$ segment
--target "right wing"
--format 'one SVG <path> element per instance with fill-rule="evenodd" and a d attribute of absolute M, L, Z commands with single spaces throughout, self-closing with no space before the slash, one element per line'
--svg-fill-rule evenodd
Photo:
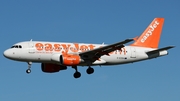
<path fill-rule="evenodd" d="M 79 54 L 83 60 L 89 64 L 97 60 L 102 56 L 105 55 L 109 55 L 110 52 L 123 48 L 125 46 L 122 44 L 125 44 L 129 42 L 133 41 L 133 39 L 126 39 L 126 40 L 119 42 L 109 45 L 98 48 L 91 50 L 80 53 Z"/>

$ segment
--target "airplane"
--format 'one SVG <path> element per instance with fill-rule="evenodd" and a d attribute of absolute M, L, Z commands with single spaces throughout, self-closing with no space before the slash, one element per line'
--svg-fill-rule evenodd
<path fill-rule="evenodd" d="M 162 48 L 158 48 L 158 46 L 164 21 L 164 18 L 154 18 L 154 19 L 141 35 L 137 38 L 128 39 L 112 44 L 109 45 L 105 44 L 93 44 L 77 43 L 57 42 L 35 41 L 31 41 L 33 40 L 21 42 L 15 44 L 10 48 L 4 51 L 3 55 L 7 58 L 13 60 L 25 62 L 29 63 L 28 64 L 28 68 L 25 72 L 29 74 L 31 71 L 31 67 L 32 63 L 41 63 L 41 70 L 46 73 L 53 73 L 58 72 L 62 70 L 66 70 L 68 66 L 71 66 L 74 70 L 75 68 L 75 73 L 73 74 L 74 78 L 79 78 L 82 74 L 78 71 L 77 66 L 88 66 L 87 71 L 86 69 L 87 74 L 92 74 L 95 70 L 91 67 L 97 65 L 101 66 L 110 65 L 115 65 L 131 63 L 155 58 L 162 56 L 164 56 L 168 54 L 168 49 L 174 48 L 174 46 L 169 46 Z M 123 45 L 127 43 L 134 41 L 133 43 L 127 46 Z"/>

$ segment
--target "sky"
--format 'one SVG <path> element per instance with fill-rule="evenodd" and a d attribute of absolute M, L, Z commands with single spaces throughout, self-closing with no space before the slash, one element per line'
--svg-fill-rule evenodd
<path fill-rule="evenodd" d="M 180 101 L 180 62 L 179 58 L 180 44 L 178 37 L 180 37 L 180 0 L 0 0 L 0 41 L 1 45 L 0 52 L 0 100 L 5 101 L 73 101 L 71 100 L 78 101 Z M 161 17 L 165 18 L 165 21 L 160 42 L 158 47 L 163 47 L 171 45 L 177 46 L 174 48 L 169 50 L 169 54 L 166 56 L 154 59 L 130 64 L 110 66 L 93 66 L 95 72 L 91 75 L 86 74 L 87 67 L 78 67 L 78 70 L 82 73 L 81 78 L 77 79 L 73 78 L 74 69 L 70 67 L 65 71 L 61 71 L 57 73 L 48 74 L 41 71 L 41 63 L 32 63 L 31 74 L 26 74 L 27 63 L 14 61 L 7 59 L 3 56 L 3 52 L 14 44 L 18 42 L 32 40 L 66 42 L 100 43 L 110 44 L 121 41 L 128 38 L 133 38 L 140 35 L 155 17 Z"/>

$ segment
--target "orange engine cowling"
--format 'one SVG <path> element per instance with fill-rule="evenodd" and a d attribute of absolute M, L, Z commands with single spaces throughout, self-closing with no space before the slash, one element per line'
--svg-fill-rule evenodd
<path fill-rule="evenodd" d="M 42 63 L 41 66 L 42 71 L 47 73 L 51 73 L 58 72 L 61 70 L 65 70 L 68 68 L 65 66 L 54 64 L 46 63 Z"/>
<path fill-rule="evenodd" d="M 60 58 L 60 63 L 63 65 L 68 66 L 72 66 L 80 64 L 81 60 L 80 56 L 78 55 L 73 55 L 68 54 L 64 55 L 61 55 Z"/>

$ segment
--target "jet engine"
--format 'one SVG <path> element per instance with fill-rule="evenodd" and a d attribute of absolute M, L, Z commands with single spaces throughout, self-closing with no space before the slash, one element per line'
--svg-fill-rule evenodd
<path fill-rule="evenodd" d="M 58 72 L 61 70 L 65 70 L 68 68 L 65 66 L 54 64 L 46 63 L 42 63 L 41 66 L 42 71 L 47 73 L 51 73 Z"/>
<path fill-rule="evenodd" d="M 65 55 L 60 55 L 60 62 L 62 65 L 69 66 L 74 66 L 80 64 L 82 61 L 81 57 L 79 55 L 75 55 L 67 54 Z"/>

